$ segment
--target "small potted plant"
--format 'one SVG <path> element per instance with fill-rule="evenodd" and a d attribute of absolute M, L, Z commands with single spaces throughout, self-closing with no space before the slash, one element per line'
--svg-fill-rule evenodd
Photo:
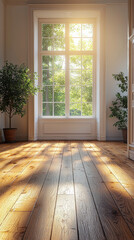
<path fill-rule="evenodd" d="M 127 125 L 128 111 L 127 104 L 128 96 L 127 98 L 128 81 L 128 77 L 123 75 L 125 74 L 122 72 L 118 73 L 120 74 L 113 74 L 114 79 L 118 82 L 118 86 L 120 89 L 120 91 L 116 93 L 116 97 L 114 101 L 112 101 L 112 106 L 110 106 L 111 113 L 109 117 L 116 117 L 118 119 L 113 125 L 119 129 L 120 130 L 122 130 L 123 138 L 123 139 L 126 144 L 127 140 Z"/>
<path fill-rule="evenodd" d="M 29 72 L 29 69 L 23 64 L 19 66 L 13 64 L 6 61 L 5 65 L 3 67 L 0 71 L 0 111 L 7 114 L 9 119 L 9 128 L 7 128 L 3 129 L 6 143 L 7 142 L 14 142 L 16 137 L 16 128 L 12 128 L 12 119 L 14 115 L 19 115 L 22 117 L 24 116 L 25 112 L 24 106 L 26 105 L 28 99 L 30 94 L 34 95 L 38 90 L 38 88 L 34 86 L 34 83 L 35 75 L 31 76 Z"/>

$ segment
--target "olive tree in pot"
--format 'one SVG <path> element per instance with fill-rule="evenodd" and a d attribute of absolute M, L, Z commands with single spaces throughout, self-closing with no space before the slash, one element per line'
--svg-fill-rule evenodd
<path fill-rule="evenodd" d="M 127 126 L 128 110 L 127 105 L 128 99 L 127 95 L 128 83 L 128 77 L 123 75 L 125 74 L 122 72 L 118 73 L 120 74 L 113 74 L 114 79 L 118 82 L 118 86 L 120 90 L 121 91 L 116 93 L 116 97 L 114 101 L 112 101 L 112 106 L 110 106 L 111 113 L 109 117 L 116 117 L 118 119 L 113 125 L 119 129 L 120 130 L 122 130 L 123 139 L 126 144 L 127 140 Z"/>
<path fill-rule="evenodd" d="M 4 130 L 5 141 L 8 142 L 14 142 L 16 139 L 16 128 L 12 128 L 12 119 L 14 115 L 19 115 L 22 117 L 24 116 L 25 112 L 24 106 L 27 104 L 27 101 L 30 95 L 34 95 L 38 90 L 38 88 L 34 86 L 35 73 L 33 76 L 29 73 L 29 69 L 23 64 L 19 66 L 13 64 L 6 61 L 5 65 L 3 67 L 0 71 L 0 111 L 7 114 L 9 119 L 9 128 L 2 129 Z"/>

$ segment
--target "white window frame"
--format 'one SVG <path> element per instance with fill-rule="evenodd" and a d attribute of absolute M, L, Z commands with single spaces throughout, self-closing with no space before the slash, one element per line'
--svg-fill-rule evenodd
<path fill-rule="evenodd" d="M 88 18 L 89 19 L 46 19 L 42 19 L 42 18 L 38 20 L 38 27 L 39 31 L 38 33 L 39 53 L 38 70 L 40 78 L 39 79 L 39 84 L 41 87 L 42 83 L 42 72 L 41 70 L 42 58 L 45 54 L 45 56 L 64 55 L 66 60 L 65 69 L 65 116 L 43 116 L 42 111 L 43 113 L 42 102 L 43 104 L 42 98 L 42 94 L 39 94 L 39 114 L 40 118 L 87 118 L 95 118 L 96 116 L 96 96 L 95 98 L 96 92 L 96 66 L 96 21 L 97 20 Z M 69 69 L 69 56 L 73 56 L 71 55 L 81 55 L 79 56 L 86 55 L 92 55 L 93 57 L 93 76 L 92 95 L 93 93 L 92 102 L 92 116 L 70 116 L 69 95 L 70 86 L 69 75 L 69 71 L 66 69 Z M 84 51 L 80 50 L 81 51 L 73 51 L 69 50 L 69 24 L 74 24 L 72 23 L 81 24 L 93 24 L 94 31 L 93 32 L 93 50 L 88 51 Z M 65 34 L 65 38 L 66 46 L 65 51 L 46 51 L 42 50 L 42 31 L 41 31 L 43 22 L 45 24 L 65 24 L 65 29 L 66 27 Z"/>
<path fill-rule="evenodd" d="M 96 75 L 96 118 L 79 118 L 75 119 L 69 118 L 52 119 L 48 118 L 49 119 L 40 118 L 38 104 L 38 96 L 34 96 L 29 99 L 28 108 L 28 140 L 47 139 L 75 139 L 106 140 L 106 112 L 105 89 L 105 53 L 104 49 L 105 45 L 105 27 L 104 29 L 105 21 L 105 5 L 87 4 L 41 4 L 43 5 L 38 4 L 34 5 L 29 5 L 29 10 L 28 14 L 29 18 L 29 36 L 28 59 L 28 63 L 29 67 L 32 72 L 38 72 L 38 38 L 37 40 L 38 32 L 38 18 L 68 18 L 77 18 L 81 19 L 86 18 L 96 18 L 97 45 L 96 52 L 97 52 L 96 67 L 95 71 Z M 58 126 L 60 126 L 63 125 L 62 134 L 58 136 Z M 71 136 L 72 130 L 76 130 L 74 134 Z M 63 134 L 63 130 L 67 130 L 65 134 Z M 55 133 L 52 132 L 54 129 Z M 41 136 L 42 132 L 44 134 Z"/>

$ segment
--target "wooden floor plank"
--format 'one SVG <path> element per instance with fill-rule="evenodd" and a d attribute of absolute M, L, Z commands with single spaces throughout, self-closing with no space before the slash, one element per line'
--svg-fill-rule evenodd
<path fill-rule="evenodd" d="M 36 202 L 41 189 L 44 181 L 46 177 L 48 170 L 52 161 L 52 158 L 49 158 L 51 159 L 43 164 L 41 161 L 40 164 L 39 171 L 34 174 L 33 175 L 30 179 L 23 191 L 12 208 L 13 211 L 32 211 L 34 206 Z"/>
<path fill-rule="evenodd" d="M 109 240 L 119 240 L 134 239 L 134 237 L 130 230 L 129 230 L 128 226 L 125 221 L 116 205 L 112 198 L 110 193 L 107 189 L 104 183 L 101 183 L 95 180 L 97 179 L 93 178 L 91 179 L 90 180 L 90 185 L 95 202 L 97 207 L 102 224 L 104 230 L 107 238 Z"/>
<path fill-rule="evenodd" d="M 73 180 L 72 167 L 71 154 L 70 147 L 67 143 L 67 147 L 65 144 L 63 150 L 64 150 L 63 155 L 61 171 L 59 185 L 58 189 L 58 193 L 55 212 L 53 228 L 52 233 L 52 240 L 57 240 L 61 239 L 68 240 L 78 240 L 77 230 L 76 215 L 75 205 L 74 194 L 74 189 Z"/>
<path fill-rule="evenodd" d="M 100 165 L 102 162 L 100 158 L 100 155 L 96 153 L 99 153 L 97 148 L 97 152 L 87 151 L 90 152 L 90 156 L 92 156 L 92 158 L 98 169 L 98 170 L 102 176 L 103 179 L 106 184 L 110 186 L 110 184 L 120 184 L 116 182 L 116 178 L 114 181 L 114 177 L 112 173 L 112 182 L 110 181 L 107 181 L 106 176 L 108 175 L 104 175 L 104 167 L 102 172 Z M 99 192 L 99 187 L 101 189 L 105 188 L 105 190 L 107 193 L 109 197 L 111 197 L 110 196 L 105 185 L 99 181 L 98 183 L 98 179 L 94 178 L 88 178 L 90 186 L 93 191 L 93 194 L 96 201 L 96 197 L 97 189 L 96 192 L 95 189 L 96 185 L 99 186 L 98 189 Z M 117 212 L 118 210 L 118 212 L 117 216 L 119 214 L 118 207 L 115 211 L 114 208 L 115 206 L 114 201 L 111 205 L 111 208 L 113 205 L 113 211 L 112 208 L 109 211 L 111 211 L 111 215 L 112 217 L 112 212 Z M 123 221 L 127 229 L 127 226 L 124 221 L 125 220 L 120 217 L 118 218 L 121 219 L 121 224 Z M 113 236 L 113 239 L 118 239 L 118 235 L 116 233 L 116 236 Z M 102 225 L 104 220 L 102 217 L 102 213 L 100 213 L 100 218 L 102 218 Z M 98 206 L 101 206 L 101 203 L 99 203 L 99 199 L 98 201 Z M 85 171 L 87 172 L 88 170 L 85 165 Z M 120 223 L 119 221 L 120 230 L 121 232 L 121 228 Z M 107 237 L 110 234 L 106 232 Z M 101 197 L 101 193 L 99 193 L 99 197 Z M 104 230 L 106 224 L 104 222 Z M 112 226 L 112 224 L 110 221 L 110 226 Z M 108 210 L 108 206 L 105 208 Z M 133 226 L 133 223 L 131 219 L 132 224 Z M 92 150 L 94 149 L 96 148 L 92 148 Z M 113 228 L 114 230 L 114 226 L 113 224 Z M 111 228 L 112 232 L 114 232 L 113 230 L 112 230 Z M 132 236 L 131 236 L 132 238 L 134 237 Z M 98 210 L 99 212 L 99 207 Z M 112 238 L 112 233 L 111 236 Z M 124 238 L 125 239 L 126 235 Z M 106 174 L 108 174 L 107 172 Z M 110 179 L 111 180 L 111 176 Z M 97 198 L 98 199 L 98 195 Z M 105 213 L 104 211 L 103 213 Z M 114 231 L 116 232 L 118 231 Z M 121 237 L 120 239 L 122 239 Z M 105 167 L 106 169 L 106 166 Z M 106 197 L 105 198 L 106 200 Z M 97 203 L 96 204 L 97 206 Z M 108 221 L 109 223 L 109 220 Z M 110 231 L 110 228 L 109 229 Z M 119 229 L 118 230 L 119 232 Z M 123 235 L 124 237 L 124 234 Z M 94 193 L 95 192 L 95 194 Z"/>
<path fill-rule="evenodd" d="M 120 154 L 117 152 L 121 151 L 119 149 L 121 148 L 116 148 L 115 145 L 115 143 L 111 149 L 109 146 L 108 150 L 106 147 L 99 143 L 95 144 L 98 146 L 99 146 L 100 150 L 101 151 L 103 156 L 107 156 L 109 160 L 113 163 L 114 163 L 120 167 L 123 168 L 124 172 L 129 175 L 134 179 L 134 176 L 131 170 L 132 165 L 131 163 L 131 167 L 128 165 L 127 164 L 128 160 L 126 156 L 125 155 L 127 154 L 122 155 L 124 154 Z M 134 167 L 134 163 L 133 162 L 133 167 Z M 129 162 L 130 163 L 130 159 Z M 131 161 L 132 162 L 134 161 Z"/>
<path fill-rule="evenodd" d="M 68 240 L 78 240 L 77 230 L 76 217 L 75 206 L 74 199 L 74 195 L 66 194 L 65 195 L 61 194 L 63 195 L 58 195 L 55 214 L 53 227 L 52 236 L 51 240 L 61 240 L 59 239 Z"/>
<path fill-rule="evenodd" d="M 120 211 L 129 227 L 133 234 L 134 236 L 134 202 L 132 198 L 122 186 L 120 183 L 107 183 L 107 188 L 108 188 Z"/>
<path fill-rule="evenodd" d="M 98 181 L 102 182 L 102 180 L 101 176 L 98 171 L 96 167 L 91 158 L 90 156 L 89 158 L 89 156 L 86 149 L 84 148 L 82 148 L 79 150 L 82 161 L 86 172 L 87 177 L 94 177 L 98 178 Z"/>
<path fill-rule="evenodd" d="M 62 164 L 60 179 L 58 191 L 58 194 L 74 194 L 73 178 L 72 169 L 71 152 L 72 151 L 67 151 L 64 149 Z"/>
<path fill-rule="evenodd" d="M 118 180 L 112 173 L 110 170 L 106 165 L 100 158 L 97 153 L 98 152 L 92 151 L 94 150 L 90 151 L 88 148 L 87 151 L 89 155 L 90 159 L 91 158 L 100 174 L 104 182 L 118 182 Z"/>
<path fill-rule="evenodd" d="M 91 192 L 88 185 L 83 166 L 81 160 L 79 152 L 77 148 L 73 149 L 72 150 L 73 170 L 74 174 L 75 194 L 76 200 L 77 215 L 79 234 L 79 240 L 104 240 L 105 238 L 101 225 L 92 196 Z"/>
<path fill-rule="evenodd" d="M 118 166 L 115 162 L 112 162 L 111 157 L 110 159 L 107 155 L 103 155 L 103 153 L 99 152 L 100 153 L 96 152 L 93 154 L 95 154 L 100 158 L 101 164 L 104 163 L 105 163 L 107 167 L 111 172 L 113 177 L 114 175 L 118 181 L 122 184 L 132 197 L 134 198 L 134 180 L 130 174 L 126 173 L 126 171 L 122 168 Z M 93 145 L 94 150 L 95 152 L 95 147 Z"/>
<path fill-rule="evenodd" d="M 10 210 L 11 209 L 18 198 L 23 191 L 25 187 L 32 176 L 34 172 L 35 174 L 36 172 L 39 167 L 39 162 L 34 162 L 34 165 L 33 163 L 29 164 L 29 165 L 20 176 L 18 176 L 12 184 L 12 185 L 9 184 L 5 186 L 5 187 L 0 190 L 0 225 Z"/>
<path fill-rule="evenodd" d="M 41 240 L 43 235 L 43 240 L 49 240 L 50 238 L 53 220 L 55 207 L 59 179 L 61 164 L 62 157 L 60 154 L 59 158 L 57 155 L 54 159 L 51 166 L 40 194 L 34 209 L 27 229 L 24 238 L 24 240 Z"/>
<path fill-rule="evenodd" d="M 23 236 L 26 230 L 31 213 L 27 212 L 23 212 L 23 215 L 22 212 L 9 212 L 9 213 L 3 223 L 0 227 L 0 234 L 1 240 L 15 240 L 22 239 Z"/>

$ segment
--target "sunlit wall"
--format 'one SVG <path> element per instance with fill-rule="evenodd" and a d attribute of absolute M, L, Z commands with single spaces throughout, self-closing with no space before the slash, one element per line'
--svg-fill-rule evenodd
<path fill-rule="evenodd" d="M 106 49 L 105 47 L 106 53 L 106 70 L 105 74 L 106 82 L 106 94 L 107 116 L 107 122 L 106 120 L 107 126 L 106 125 L 107 139 L 110 140 L 118 140 L 122 139 L 122 135 L 121 131 L 118 131 L 114 126 L 113 128 L 113 123 L 117 120 L 109 118 L 109 116 L 110 112 L 109 107 L 111 104 L 112 100 L 114 100 L 115 95 L 118 90 L 116 81 L 112 78 L 112 74 L 116 74 L 122 71 L 126 74 L 127 74 L 127 66 L 128 36 L 128 13 L 127 4 L 109 4 L 106 8 Z"/>

